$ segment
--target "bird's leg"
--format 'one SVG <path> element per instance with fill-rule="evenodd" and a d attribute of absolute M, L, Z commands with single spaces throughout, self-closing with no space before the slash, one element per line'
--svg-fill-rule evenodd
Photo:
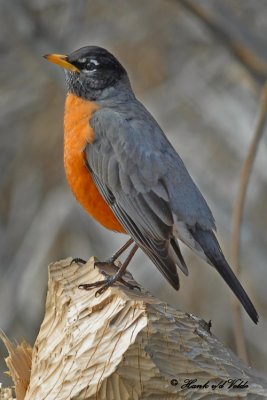
<path fill-rule="evenodd" d="M 114 255 L 107 260 L 105 261 L 99 261 L 95 262 L 95 265 L 101 266 L 102 265 L 112 265 L 116 267 L 114 263 L 121 254 L 133 243 L 133 239 L 129 239 Z M 71 264 L 76 263 L 82 264 L 86 264 L 86 261 L 81 258 L 77 257 L 76 257 L 72 259 Z"/>
<path fill-rule="evenodd" d="M 99 261 L 95 262 L 96 267 L 97 266 L 100 266 L 111 265 L 117 268 L 117 267 L 115 264 L 115 262 L 122 253 L 126 251 L 128 247 L 134 242 L 133 239 L 129 239 L 114 255 L 105 261 Z"/>
<path fill-rule="evenodd" d="M 127 267 L 132 259 L 138 248 L 138 245 L 135 244 L 124 262 L 115 274 L 111 276 L 107 274 L 104 271 L 104 274 L 108 277 L 104 280 L 103 280 L 88 284 L 83 284 L 79 285 L 79 289 L 90 290 L 94 288 L 99 287 L 101 288 L 97 290 L 95 296 L 98 296 L 104 293 L 108 288 L 109 287 L 117 281 L 121 282 L 128 287 L 132 289 L 136 288 L 140 289 L 139 287 L 131 284 L 125 281 L 122 277 L 125 272 Z M 130 243 L 127 247 L 129 247 Z"/>

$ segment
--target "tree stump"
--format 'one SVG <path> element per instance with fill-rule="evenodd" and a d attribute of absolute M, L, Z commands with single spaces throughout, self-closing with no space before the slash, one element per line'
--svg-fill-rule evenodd
<path fill-rule="evenodd" d="M 95 258 L 91 258 L 85 265 L 74 264 L 69 259 L 54 263 L 49 266 L 49 276 L 45 315 L 40 331 L 33 348 L 30 380 L 24 400 L 33 400 L 94 399 L 101 400 L 174 399 L 212 399 L 239 398 L 262 399 L 267 398 L 267 382 L 256 372 L 245 365 L 211 333 L 209 324 L 194 316 L 174 309 L 153 296 L 143 288 L 132 290 L 119 283 L 111 287 L 99 297 L 95 297 L 96 289 L 89 291 L 79 289 L 78 285 L 104 279 L 99 267 L 94 267 Z M 131 283 L 136 284 L 128 272 L 125 279 Z M 110 267 L 105 267 L 106 272 L 113 273 Z"/>

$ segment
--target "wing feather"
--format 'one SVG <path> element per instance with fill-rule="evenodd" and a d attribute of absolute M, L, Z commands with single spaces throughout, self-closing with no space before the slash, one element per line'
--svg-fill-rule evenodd
<path fill-rule="evenodd" d="M 172 227 L 170 226 L 166 228 L 166 225 L 162 223 L 165 229 L 164 233 L 167 233 L 166 229 L 168 230 L 168 235 L 166 239 L 162 233 L 163 228 L 159 229 L 160 225 L 160 221 L 159 219 L 148 206 L 144 199 L 143 203 L 134 201 L 136 200 L 126 195 L 119 197 L 121 201 L 118 201 L 112 192 L 99 178 L 93 171 L 91 165 L 90 167 L 93 178 L 99 190 L 107 203 L 109 204 L 117 218 L 125 229 L 132 237 L 139 246 L 148 256 L 161 272 L 173 287 L 177 290 L 179 289 L 179 280 L 176 265 L 180 265 L 180 260 L 175 255 L 176 253 L 170 251 L 171 247 L 170 243 Z M 142 204 L 146 204 L 146 209 L 142 209 Z M 131 215 L 135 216 L 132 219 Z"/>

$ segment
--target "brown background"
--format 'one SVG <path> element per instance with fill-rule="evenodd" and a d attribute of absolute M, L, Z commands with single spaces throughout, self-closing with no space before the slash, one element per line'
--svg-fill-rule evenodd
<path fill-rule="evenodd" d="M 207 0 L 190 2 L 202 6 L 212 26 L 208 26 L 185 5 L 190 1 L 162 0 L 111 0 L 66 1 L 60 0 L 5 0 L 0 3 L 1 70 L 0 75 L 0 284 L 0 326 L 10 338 L 19 342 L 24 338 L 33 344 L 43 314 L 47 280 L 47 266 L 49 262 L 70 256 L 87 258 L 93 254 L 102 259 L 111 255 L 126 238 L 106 231 L 88 217 L 73 198 L 65 181 L 62 156 L 63 132 L 62 126 L 65 92 L 63 72 L 43 60 L 42 55 L 50 52 L 67 53 L 84 45 L 94 44 L 106 47 L 118 57 L 127 68 L 135 91 L 141 100 L 157 119 L 181 156 L 211 206 L 217 222 L 218 235 L 225 253 L 229 255 L 233 208 L 242 165 L 255 124 L 261 87 L 267 76 L 267 3 L 259 0 Z M 267 176 L 266 137 L 263 137 L 249 188 L 242 234 L 242 281 L 260 313 L 260 323 L 257 327 L 244 315 L 245 332 L 249 346 L 252 365 L 260 371 L 267 373 L 267 357 L 266 334 L 267 329 L 266 270 L 267 247 L 266 225 Z M 190 270 L 189 278 L 182 277 L 181 290 L 177 293 L 167 284 L 152 264 L 140 252 L 129 268 L 137 280 L 161 299 L 185 311 L 194 313 L 207 320 L 212 320 L 212 332 L 234 349 L 230 303 L 232 295 L 217 273 L 183 248 Z M 5 353 L 1 350 L 1 361 Z M 1 372 L 6 368 L 1 364 Z"/>

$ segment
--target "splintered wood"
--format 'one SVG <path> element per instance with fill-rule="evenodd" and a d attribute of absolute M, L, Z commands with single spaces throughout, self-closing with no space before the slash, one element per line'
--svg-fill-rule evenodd
<path fill-rule="evenodd" d="M 110 288 L 101 296 L 95 297 L 96 290 L 87 291 L 77 288 L 80 284 L 94 282 L 105 278 L 92 258 L 83 266 L 73 263 L 68 259 L 50 265 L 45 317 L 33 349 L 30 382 L 25 396 L 26 400 L 45 400 L 88 399 L 107 400 L 172 399 L 237 398 L 245 398 L 249 395 L 254 399 L 262 399 L 267 397 L 267 383 L 252 370 L 244 365 L 230 350 L 226 348 L 210 333 L 208 324 L 198 318 L 173 309 L 143 290 L 131 290 L 119 283 Z M 136 285 L 129 273 L 125 279 Z M 115 270 L 106 269 L 110 274 Z"/>
<path fill-rule="evenodd" d="M 13 397 L 12 389 L 10 388 L 3 388 L 2 390 L 1 386 L 1 382 L 0 385 L 0 400 L 11 400 L 15 399 Z"/>
<path fill-rule="evenodd" d="M 11 378 L 13 382 L 16 395 L 16 400 L 23 400 L 25 396 L 30 379 L 31 368 L 32 358 L 32 349 L 30 345 L 24 341 L 18 345 L 13 344 L 6 336 L 1 330 L 0 332 L 0 337 L 4 344 L 8 352 L 8 356 L 5 360 L 9 371 L 7 373 Z M 0 400 L 8 400 L 13 399 L 12 394 L 12 389 L 7 388 L 1 390 L 1 383 L 0 386 Z"/>

